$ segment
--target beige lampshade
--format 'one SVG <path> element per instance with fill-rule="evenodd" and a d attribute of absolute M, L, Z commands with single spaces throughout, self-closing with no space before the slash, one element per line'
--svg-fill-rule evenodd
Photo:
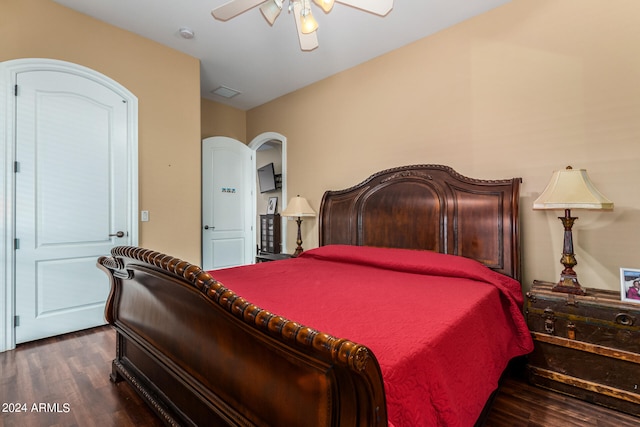
<path fill-rule="evenodd" d="M 318 29 L 318 24 L 313 15 L 310 9 L 303 9 L 300 18 L 300 29 L 303 34 L 310 34 Z"/>
<path fill-rule="evenodd" d="M 334 0 L 313 0 L 314 2 L 315 3 L 323 9 L 325 13 L 328 13 L 332 8 L 334 4 Z"/>
<path fill-rule="evenodd" d="M 279 15 L 282 9 L 283 5 L 282 0 L 270 0 L 261 5 L 260 9 L 264 17 L 270 25 L 274 26 L 273 25 L 276 19 Z"/>
<path fill-rule="evenodd" d="M 298 195 L 290 200 L 287 206 L 281 214 L 283 216 L 290 217 L 316 216 L 316 212 L 312 209 L 306 199 Z"/>
<path fill-rule="evenodd" d="M 540 196 L 534 202 L 533 209 L 613 209 L 613 202 L 608 199 L 597 190 L 588 176 L 586 170 L 582 169 L 573 169 L 567 166 L 567 169 L 554 172 L 550 181 L 546 188 Z"/>

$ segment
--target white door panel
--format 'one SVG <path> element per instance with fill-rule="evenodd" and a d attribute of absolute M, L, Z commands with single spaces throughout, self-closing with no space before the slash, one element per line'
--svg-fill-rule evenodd
<path fill-rule="evenodd" d="M 92 279 L 102 279 L 102 272 L 96 268 L 96 257 L 91 257 L 66 259 L 44 260 L 36 263 L 36 310 L 39 316 L 50 316 L 65 311 L 76 311 L 91 306 L 102 306 L 105 299 L 108 295 L 109 289 L 108 282 L 99 280 L 99 286 L 85 286 Z M 74 295 L 71 303 L 65 296 Z M 55 280 L 59 277 L 68 277 L 63 281 Z M 82 288 L 82 292 L 75 292 Z"/>
<path fill-rule="evenodd" d="M 48 70 L 23 72 L 17 75 L 18 85 L 16 135 L 16 158 L 20 169 L 16 176 L 16 237 L 20 243 L 15 252 L 16 313 L 20 322 L 16 330 L 17 343 L 104 324 L 104 304 L 108 295 L 108 282 L 95 265 L 96 257 L 108 254 L 113 246 L 131 244 L 128 227 L 128 190 L 127 103 L 114 91 L 90 79 L 68 73 Z M 119 231 L 125 232 L 124 237 L 118 238 L 114 234 Z"/>
<path fill-rule="evenodd" d="M 203 256 L 202 265 L 205 270 L 248 264 L 253 262 L 252 201 L 252 184 L 254 180 L 253 169 L 252 150 L 239 141 L 224 137 L 213 137 L 203 140 L 202 155 L 202 168 L 203 180 L 202 187 L 203 223 L 202 242 Z"/>
<path fill-rule="evenodd" d="M 211 246 L 211 253 L 215 255 L 210 266 L 210 269 L 215 269 L 235 266 L 239 265 L 239 260 L 244 260 L 245 254 L 245 238 L 224 238 L 219 235 L 209 241 Z"/>

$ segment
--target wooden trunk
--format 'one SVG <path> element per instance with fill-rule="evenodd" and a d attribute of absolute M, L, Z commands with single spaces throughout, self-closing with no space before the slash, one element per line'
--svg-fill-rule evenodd
<path fill-rule="evenodd" d="M 529 355 L 527 368 L 529 380 L 534 384 L 561 392 L 581 399 L 635 415 L 640 417 L 640 305 L 621 301 L 619 292 L 587 288 L 587 295 L 579 296 L 551 291 L 552 283 L 534 281 L 531 291 L 527 293 L 525 312 L 528 325 L 535 342 L 535 351 Z"/>

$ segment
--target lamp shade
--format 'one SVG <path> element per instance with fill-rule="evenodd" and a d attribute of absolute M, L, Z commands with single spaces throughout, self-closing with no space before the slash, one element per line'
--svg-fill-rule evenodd
<path fill-rule="evenodd" d="M 287 206 L 281 214 L 283 216 L 290 217 L 316 216 L 316 212 L 312 209 L 306 199 L 298 195 L 290 200 Z"/>
<path fill-rule="evenodd" d="M 273 25 L 276 19 L 279 15 L 282 9 L 283 5 L 282 0 L 270 0 L 261 5 L 260 9 L 264 17 L 270 25 Z"/>
<path fill-rule="evenodd" d="M 313 15 L 310 9 L 303 9 L 300 17 L 300 21 L 301 25 L 300 27 L 303 34 L 310 34 L 318 29 L 318 24 Z"/>
<path fill-rule="evenodd" d="M 567 169 L 554 172 L 549 183 L 543 192 L 534 202 L 533 209 L 613 209 L 613 202 L 608 199 L 597 190 L 584 169 L 573 169 L 569 166 Z"/>
<path fill-rule="evenodd" d="M 334 0 L 313 0 L 317 5 L 321 7 L 324 11 L 326 13 L 330 12 L 334 4 Z"/>

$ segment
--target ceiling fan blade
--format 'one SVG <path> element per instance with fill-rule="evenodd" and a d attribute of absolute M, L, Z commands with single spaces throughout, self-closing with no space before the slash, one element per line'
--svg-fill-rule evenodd
<path fill-rule="evenodd" d="M 260 4 L 265 2 L 265 0 L 233 0 L 212 10 L 211 14 L 214 18 L 222 21 L 226 21 Z"/>
<path fill-rule="evenodd" d="M 294 2 L 293 5 L 294 13 L 293 13 L 299 40 L 301 50 L 305 51 L 309 51 L 314 49 L 318 47 L 317 30 L 310 33 L 302 33 L 301 22 L 300 18 L 301 14 L 302 7 L 300 2 Z"/>
<path fill-rule="evenodd" d="M 338 3 L 344 4 L 350 6 L 372 13 L 383 16 L 387 15 L 393 7 L 393 0 L 334 0 Z"/>

